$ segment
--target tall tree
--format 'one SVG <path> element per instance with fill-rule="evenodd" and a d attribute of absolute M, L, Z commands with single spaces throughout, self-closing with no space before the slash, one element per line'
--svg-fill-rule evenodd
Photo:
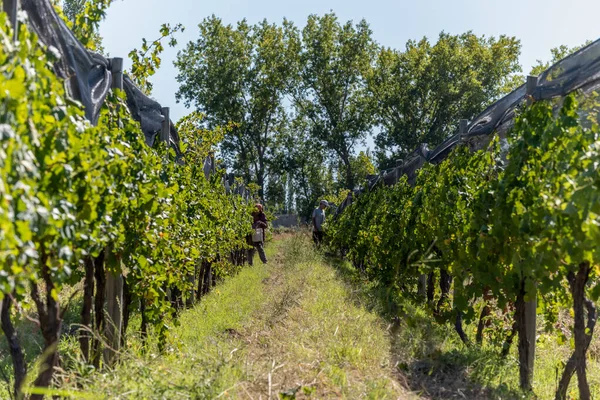
<path fill-rule="evenodd" d="M 373 124 L 369 93 L 366 86 L 365 76 L 378 49 L 372 37 L 372 33 L 367 22 L 363 20 L 355 25 L 350 21 L 342 25 L 333 12 L 322 16 L 311 15 L 302 33 L 301 69 L 298 87 L 293 91 L 296 110 L 310 121 L 310 131 L 313 141 L 321 142 L 329 153 L 342 163 L 347 187 L 353 189 L 355 184 L 351 162 L 356 145 L 363 141 Z"/>
<path fill-rule="evenodd" d="M 195 42 L 190 42 L 185 50 L 180 52 L 175 64 L 179 71 L 177 79 L 181 86 L 177 94 L 178 99 L 206 114 L 206 119 L 209 129 L 232 122 L 236 125 L 226 136 L 220 148 L 224 157 L 235 171 L 242 174 L 248 182 L 255 181 L 261 188 L 258 195 L 264 197 L 264 189 L 273 156 L 277 151 L 275 137 L 282 130 L 286 120 L 285 115 L 284 96 L 297 72 L 300 43 L 298 30 L 286 19 L 281 27 L 264 22 L 251 26 L 244 20 L 235 26 L 225 24 L 218 18 L 213 16 L 200 23 L 200 38 Z"/>
<path fill-rule="evenodd" d="M 507 86 L 514 86 L 514 75 L 521 70 L 518 61 L 520 50 L 520 41 L 512 37 L 501 36 L 497 38 L 478 37 L 470 32 L 456 36 L 442 32 L 434 46 L 425 38 L 418 42 L 409 41 L 404 52 L 384 48 L 380 50 L 376 63 L 368 78 L 369 88 L 375 99 L 377 119 L 381 130 L 376 137 L 380 167 L 388 167 L 391 160 L 404 157 L 422 143 L 427 143 L 432 147 L 440 143 L 452 133 L 460 119 L 470 119 L 505 92 Z"/>

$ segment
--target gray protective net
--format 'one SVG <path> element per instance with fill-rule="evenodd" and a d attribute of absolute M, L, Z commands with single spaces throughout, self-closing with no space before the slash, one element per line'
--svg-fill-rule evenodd
<path fill-rule="evenodd" d="M 425 143 L 407 156 L 397 167 L 384 171 L 377 176 L 368 177 L 368 189 L 371 190 L 381 184 L 390 186 L 396 184 L 401 177 L 406 175 L 410 184 L 414 184 L 419 170 L 426 162 L 433 163 L 441 163 L 457 145 L 466 144 L 473 150 L 480 150 L 490 141 L 494 134 L 499 134 L 504 152 L 506 145 L 506 133 L 513 125 L 517 109 L 530 98 L 536 101 L 565 96 L 572 92 L 580 90 L 585 94 L 590 94 L 600 89 L 600 41 L 599 39 L 553 65 L 539 76 L 536 84 L 531 86 L 528 93 L 527 85 L 522 85 L 506 96 L 498 100 L 474 118 L 467 126 L 466 132 L 456 132 L 430 152 Z M 341 213 L 346 207 L 352 203 L 352 199 L 343 202 L 337 210 L 336 214 Z"/>
<path fill-rule="evenodd" d="M 82 103 L 88 120 L 93 124 L 97 124 L 101 108 L 111 87 L 112 77 L 110 62 L 103 56 L 89 51 L 78 41 L 62 19 L 57 15 L 54 8 L 49 0 L 21 0 L 21 8 L 27 14 L 29 27 L 39 36 L 40 41 L 50 49 L 56 56 L 54 67 L 56 75 L 65 80 L 68 94 L 73 99 Z M 147 145 L 152 146 L 157 136 L 161 130 L 164 119 L 161 105 L 144 94 L 129 78 L 125 77 L 123 82 L 124 90 L 127 96 L 127 105 L 134 119 L 140 122 Z M 179 137 L 173 124 L 170 123 L 170 145 L 180 158 Z"/>

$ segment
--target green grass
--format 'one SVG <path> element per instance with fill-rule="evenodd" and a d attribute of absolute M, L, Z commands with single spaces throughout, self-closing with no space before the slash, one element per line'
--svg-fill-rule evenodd
<path fill-rule="evenodd" d="M 245 376 L 243 366 L 231 361 L 237 357 L 236 353 L 241 344 L 229 333 L 239 329 L 250 320 L 258 305 L 264 301 L 265 294 L 262 288 L 262 281 L 269 276 L 269 268 L 259 263 L 252 267 L 245 268 L 237 275 L 227 280 L 206 297 L 193 309 L 182 312 L 177 326 L 172 329 L 165 352 L 161 355 L 155 351 L 144 354 L 134 338 L 131 350 L 123 354 L 121 364 L 112 370 L 90 376 L 90 380 L 82 383 L 87 391 L 106 398 L 170 398 L 213 398 L 221 394 Z"/>
<path fill-rule="evenodd" d="M 166 353 L 159 355 L 154 344 L 149 352 L 142 352 L 140 336 L 137 332 L 128 331 L 128 342 L 129 350 L 121 354 L 122 363 L 114 369 L 99 372 L 82 362 L 77 337 L 66 334 L 70 329 L 71 324 L 78 322 L 81 299 L 76 297 L 63 321 L 63 335 L 59 346 L 63 371 L 57 374 L 62 387 L 78 394 L 74 398 L 88 394 L 95 398 L 112 398 L 118 396 L 130 398 L 178 398 L 179 387 L 185 387 L 192 397 L 200 395 L 210 397 L 223 386 L 238 379 L 238 371 L 226 363 L 231 344 L 228 340 L 223 340 L 226 329 L 239 327 L 251 317 L 252 313 L 263 297 L 262 280 L 270 274 L 268 268 L 256 263 L 254 268 L 244 268 L 238 275 L 226 280 L 227 285 L 221 285 L 195 308 L 182 313 L 177 326 L 171 331 Z M 35 324 L 25 318 L 16 322 L 27 361 L 31 368 L 40 353 L 43 341 Z M 2 339 L 0 349 L 0 366 L 7 377 L 12 374 L 12 366 L 5 341 Z M 9 398 L 6 384 L 2 382 L 0 386 L 0 399 Z M 130 328 L 139 328 L 140 317 L 135 313 L 130 322 Z M 206 364 L 207 376 L 201 377 L 189 371 L 198 370 Z M 212 370 L 218 370 L 219 374 L 212 376 Z M 71 293 L 61 293 L 61 297 L 66 297 Z"/>
<path fill-rule="evenodd" d="M 257 372 L 248 384 L 248 389 L 256 398 L 268 396 L 268 382 L 264 382 L 264 371 L 268 371 L 270 364 L 281 367 L 272 377 L 273 390 L 288 393 L 306 391 L 316 398 L 371 398 L 375 399 L 394 398 L 407 395 L 394 378 L 389 351 L 389 336 L 383 319 L 352 301 L 349 289 L 343 281 L 338 278 L 335 270 L 325 263 L 314 251 L 310 242 L 302 236 L 296 236 L 286 241 L 283 247 L 282 269 L 274 279 L 280 282 L 274 284 L 268 301 L 249 332 L 260 332 L 260 346 L 250 346 L 249 354 Z"/>

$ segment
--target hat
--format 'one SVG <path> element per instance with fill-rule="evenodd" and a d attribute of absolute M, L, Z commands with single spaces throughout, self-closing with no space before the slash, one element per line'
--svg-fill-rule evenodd
<path fill-rule="evenodd" d="M 322 204 L 328 207 L 329 205 L 328 201 L 326 200 L 322 200 L 321 199 L 320 204 Z"/>

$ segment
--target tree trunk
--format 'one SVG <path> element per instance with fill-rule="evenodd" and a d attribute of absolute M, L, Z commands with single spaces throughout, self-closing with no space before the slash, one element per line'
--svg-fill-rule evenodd
<path fill-rule="evenodd" d="M 556 400 L 565 400 L 567 397 L 567 390 L 571 379 L 574 373 L 577 373 L 579 393 L 581 400 L 590 400 L 591 396 L 586 371 L 586 354 L 592 338 L 596 322 L 596 308 L 594 303 L 590 300 L 586 298 L 585 290 L 591 268 L 589 262 L 584 262 L 579 265 L 577 275 L 569 271 L 568 278 L 571 293 L 573 298 L 575 349 L 573 354 L 568 361 L 562 376 L 556 394 Z M 587 310 L 587 325 L 585 319 L 585 313 Z"/>
<path fill-rule="evenodd" d="M 94 306 L 95 316 L 95 331 L 99 336 L 104 330 L 105 325 L 104 304 L 105 300 L 106 278 L 104 265 L 105 255 L 104 249 L 94 260 L 94 272 L 96 285 Z M 93 342 L 92 354 L 91 358 L 94 366 L 99 369 L 101 356 L 101 342 L 96 338 Z"/>
<path fill-rule="evenodd" d="M 90 362 L 90 334 L 92 319 L 93 298 L 94 290 L 94 260 L 89 256 L 84 261 L 84 267 L 85 271 L 84 284 L 83 303 L 81 313 L 81 322 L 82 328 L 79 333 L 79 339 L 81 351 L 86 362 Z"/>
<path fill-rule="evenodd" d="M 483 332 L 484 328 L 490 326 L 490 320 L 486 319 L 491 313 L 491 309 L 488 304 L 493 300 L 493 296 L 490 288 L 486 286 L 483 291 L 483 296 L 484 306 L 481 312 L 478 325 L 476 337 L 476 341 L 478 345 L 481 345 L 483 341 Z M 513 338 L 509 336 L 511 343 Z M 510 349 L 510 343 L 509 346 Z"/>
<path fill-rule="evenodd" d="M 122 322 L 123 312 L 123 285 L 124 279 L 121 273 L 123 267 L 122 263 L 121 254 L 114 253 L 111 245 L 106 249 L 105 262 L 105 266 L 108 264 L 110 268 L 106 273 L 106 313 L 108 323 L 105 324 L 104 333 L 107 344 L 103 352 L 104 360 L 107 365 L 113 365 L 116 360 L 121 343 Z"/>
<path fill-rule="evenodd" d="M 453 306 L 456 316 L 455 322 L 454 326 L 457 333 L 462 341 L 466 346 L 470 345 L 468 337 L 464 331 L 462 321 L 462 311 L 460 311 L 456 305 L 457 293 L 459 289 L 459 285 L 457 285 L 457 280 L 455 280 L 454 289 L 453 287 L 454 293 L 453 300 L 455 304 Z"/>
<path fill-rule="evenodd" d="M 427 300 L 427 283 L 428 275 L 426 274 L 421 274 L 419 275 L 418 286 L 418 295 L 419 301 L 423 301 L 426 302 Z"/>
<path fill-rule="evenodd" d="M 186 298 L 186 307 L 191 308 L 194 304 L 196 300 L 197 296 L 196 288 L 197 288 L 196 282 L 199 271 L 199 265 L 197 261 L 194 266 L 194 271 L 188 275 L 188 280 L 191 287 Z"/>
<path fill-rule="evenodd" d="M 197 298 L 199 301 L 202 297 L 210 292 L 212 285 L 212 268 L 210 262 L 203 261 L 200 270 L 200 274 L 199 278 Z"/>
<path fill-rule="evenodd" d="M 198 272 L 197 281 L 198 283 L 196 293 L 195 292 L 196 297 L 196 301 L 200 301 L 201 298 L 203 294 L 202 292 L 203 290 L 203 280 L 205 264 L 205 261 L 202 261 Z M 252 261 L 250 258 L 250 265 L 252 265 Z"/>
<path fill-rule="evenodd" d="M 256 147 L 258 157 L 257 158 L 258 166 L 256 162 L 254 163 L 257 181 L 259 188 L 258 195 L 262 203 L 264 200 L 265 186 L 264 188 L 265 180 L 265 148 L 260 145 L 260 144 L 255 142 L 255 149 Z"/>
<path fill-rule="evenodd" d="M 433 304 L 434 300 L 435 290 L 435 275 L 434 271 L 432 271 L 428 274 L 427 283 L 427 300 L 428 304 Z"/>
<path fill-rule="evenodd" d="M 510 333 L 507 337 L 503 345 L 503 350 L 502 348 L 501 356 L 502 358 L 506 358 L 510 352 L 511 347 L 518 330 L 516 319 L 516 314 L 515 316 L 515 320 L 513 323 L 512 328 Z"/>
<path fill-rule="evenodd" d="M 528 302 L 525 301 L 525 278 L 521 282 L 521 286 L 515 306 L 516 323 L 519 336 L 518 348 L 519 352 L 520 386 L 523 391 L 531 391 L 534 370 L 535 348 L 536 322 L 535 314 L 531 312 L 532 305 L 535 304 L 535 299 L 532 299 Z"/>
<path fill-rule="evenodd" d="M 55 367 L 59 366 L 59 360 L 58 345 L 62 323 L 62 320 L 58 301 L 54 300 L 53 293 L 54 285 L 51 279 L 50 272 L 47 262 L 47 256 L 43 247 L 41 247 L 40 265 L 42 277 L 46 287 L 45 301 L 41 298 L 37 284 L 32 284 L 32 297 L 36 305 L 39 317 L 41 331 L 44 341 L 43 360 L 37 377 L 34 382 L 34 387 L 47 388 L 51 384 Z M 30 399 L 37 400 L 42 400 L 45 395 L 33 394 Z"/>
<path fill-rule="evenodd" d="M 364 258 L 362 258 L 359 260 L 356 259 L 356 258 L 352 261 L 355 269 L 357 269 L 362 274 L 366 273 L 366 263 L 364 262 Z"/>
<path fill-rule="evenodd" d="M 489 316 L 491 311 L 488 305 L 486 304 L 483 308 L 480 315 L 477 331 L 476 336 L 476 343 L 480 346 L 483 342 L 483 331 L 485 327 L 486 323 L 486 322 L 485 318 Z"/>
<path fill-rule="evenodd" d="M 183 295 L 182 291 L 176 286 L 174 284 L 171 288 L 171 301 L 170 299 L 172 310 L 172 317 L 176 317 L 178 313 L 183 307 Z"/>
<path fill-rule="evenodd" d="M 14 390 L 15 398 L 20 398 L 20 393 L 22 384 L 27 372 L 23 353 L 17 333 L 12 322 L 10 314 L 12 306 L 12 298 L 6 294 L 4 298 L 0 303 L 1 304 L 0 313 L 1 326 L 8 343 L 14 371 Z"/>
<path fill-rule="evenodd" d="M 439 300 L 437 304 L 437 312 L 439 315 L 444 304 L 448 301 L 451 287 L 452 283 L 452 276 L 448 273 L 446 269 L 440 269 L 440 287 L 441 295 Z"/>
<path fill-rule="evenodd" d="M 205 295 L 209 293 L 210 292 L 213 285 L 213 280 L 212 267 L 210 263 L 207 263 L 204 271 L 203 282 L 203 295 Z"/>
<path fill-rule="evenodd" d="M 345 168 L 346 188 L 350 190 L 354 190 L 355 186 L 354 175 L 353 173 L 349 155 L 348 152 L 344 152 L 341 158 Z"/>
<path fill-rule="evenodd" d="M 456 311 L 455 329 L 460 338 L 465 345 L 469 346 L 470 343 L 466 334 L 464 331 L 462 323 L 462 312 L 457 310 Z"/>

